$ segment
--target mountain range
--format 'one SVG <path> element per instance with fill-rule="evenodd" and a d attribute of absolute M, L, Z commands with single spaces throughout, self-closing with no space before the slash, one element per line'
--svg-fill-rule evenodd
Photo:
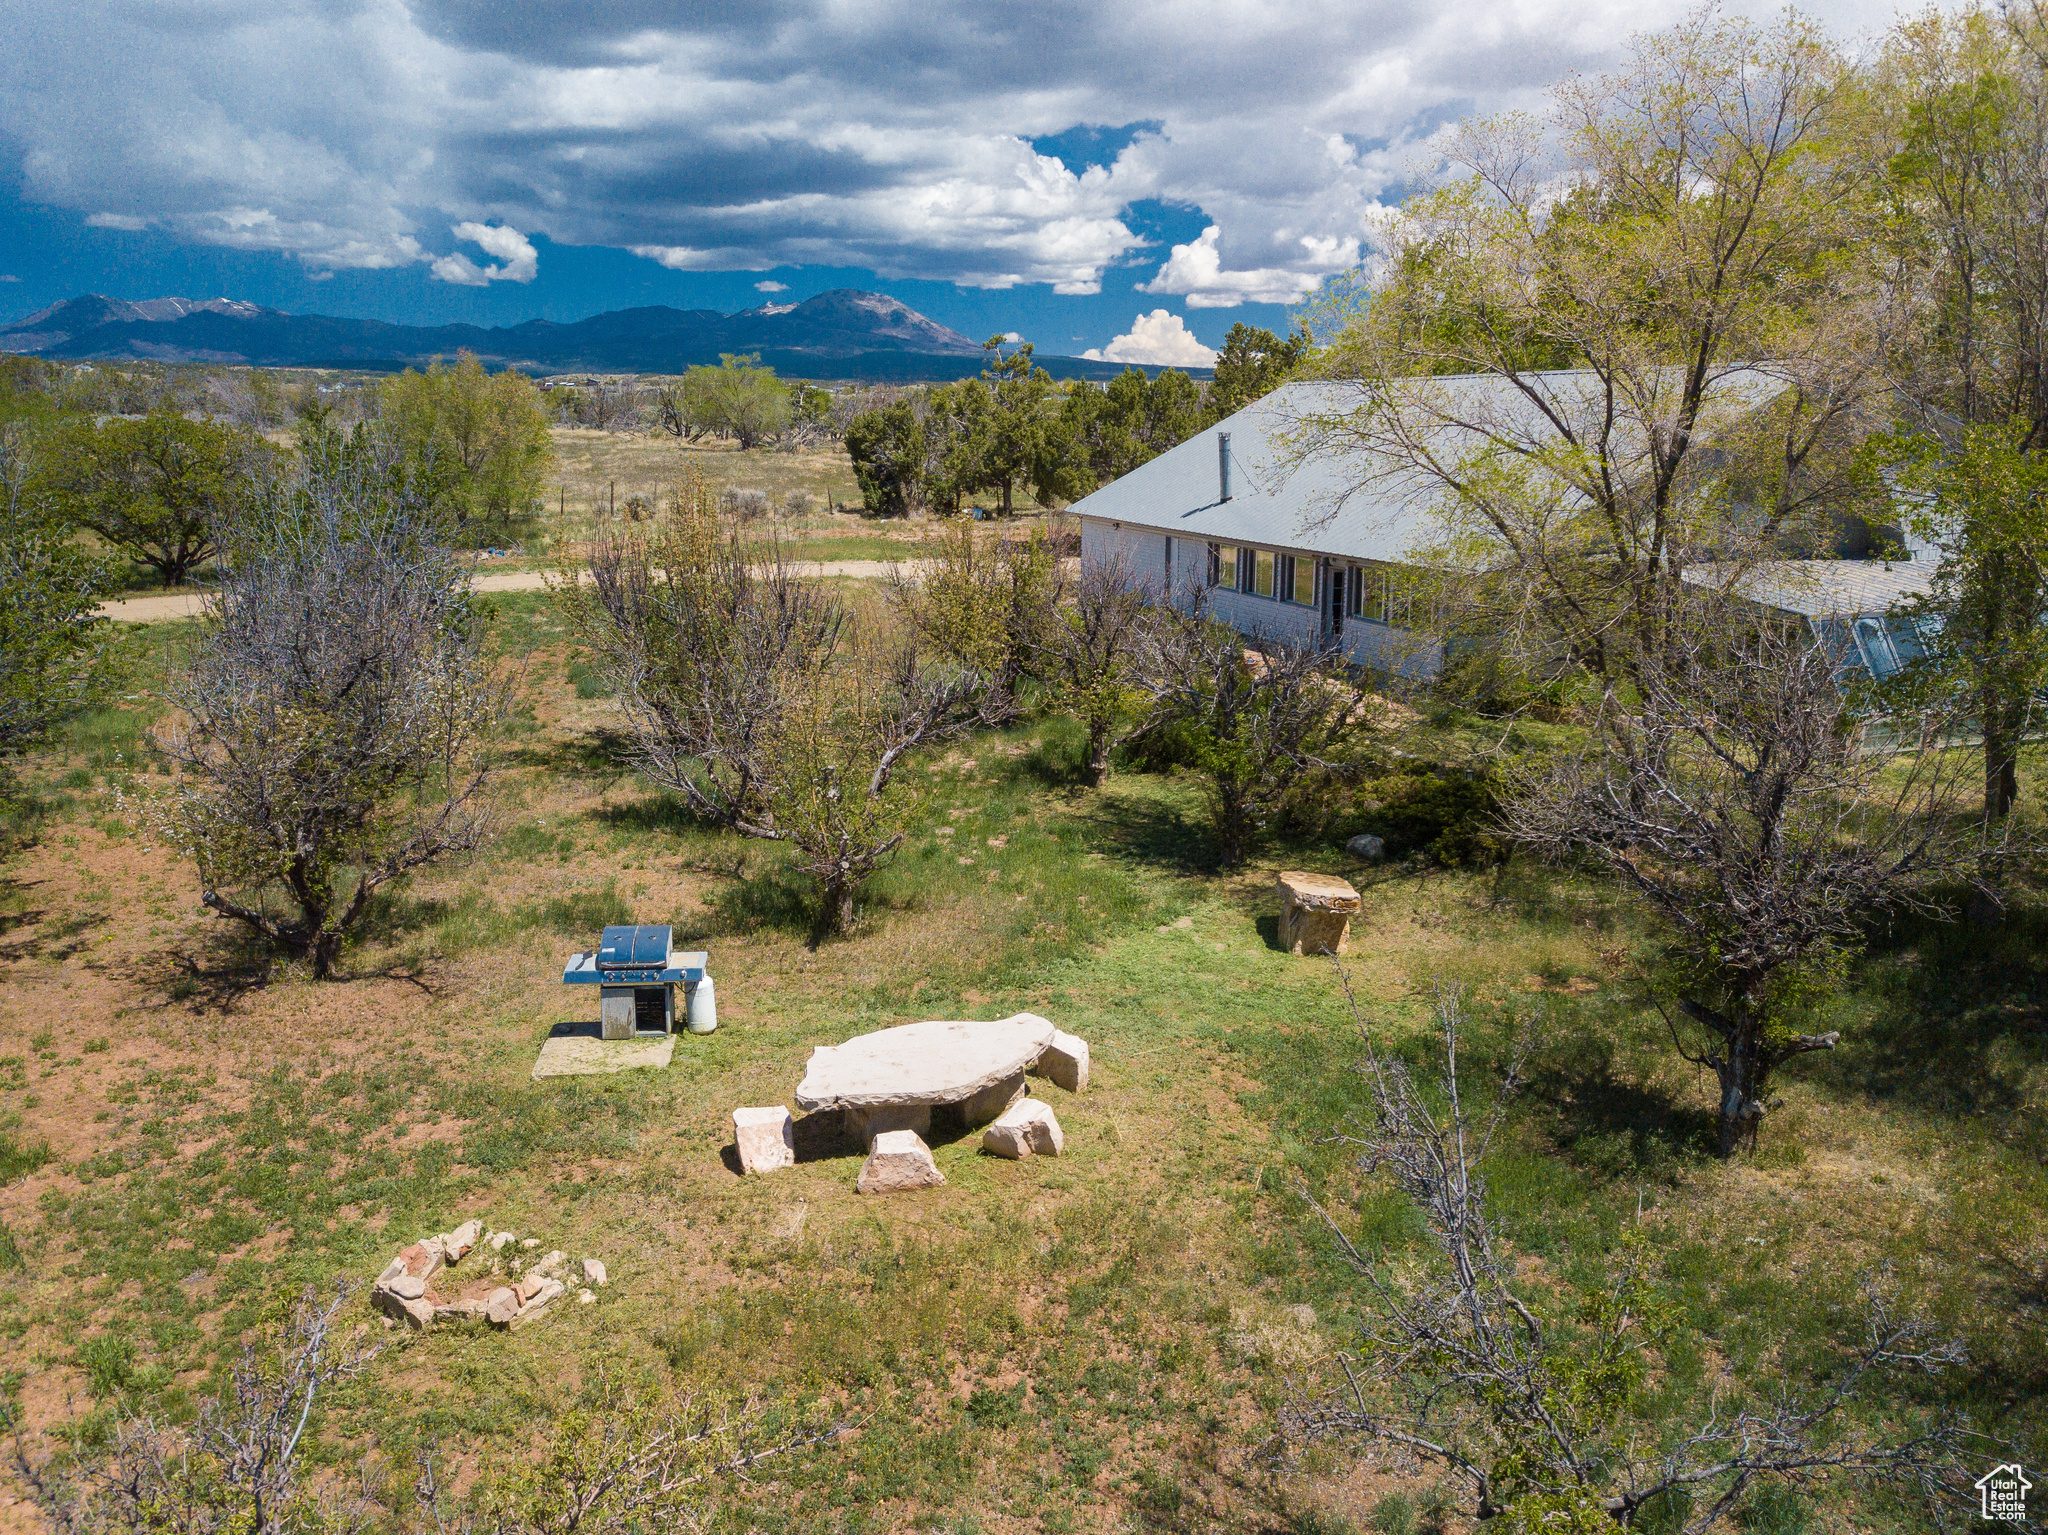
<path fill-rule="evenodd" d="M 802 377 L 904 382 L 959 378 L 980 370 L 982 345 L 885 295 L 840 288 L 794 303 L 768 303 L 735 314 L 652 306 L 607 312 L 569 323 L 534 319 L 504 328 L 457 324 L 427 327 L 282 311 L 231 299 L 160 298 L 133 303 L 96 294 L 67 299 L 0 329 L 0 351 L 67 360 L 101 359 L 340 369 L 391 369 L 471 350 L 488 365 L 532 372 L 678 372 L 690 365 L 715 363 L 722 353 L 755 353 L 782 374 Z M 1121 366 L 1079 359 L 1039 358 L 1058 377 L 1109 377 Z"/>

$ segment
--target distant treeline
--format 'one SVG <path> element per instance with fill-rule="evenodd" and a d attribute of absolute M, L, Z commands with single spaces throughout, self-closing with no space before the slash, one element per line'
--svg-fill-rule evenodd
<path fill-rule="evenodd" d="M 1144 463 L 1267 393 L 1301 363 L 1311 344 L 1302 332 L 1285 337 L 1240 323 L 1232 327 L 1206 387 L 1179 370 L 1165 369 L 1150 377 L 1133 367 L 1105 384 L 1082 380 L 1059 383 L 1034 362 L 1030 343 L 1010 347 L 998 338 L 987 342 L 980 377 L 908 392 L 852 415 L 843 433 L 869 513 L 901 516 L 915 511 L 958 512 L 965 496 L 992 491 L 1007 515 L 1020 488 L 1044 505 L 1072 501 Z"/>

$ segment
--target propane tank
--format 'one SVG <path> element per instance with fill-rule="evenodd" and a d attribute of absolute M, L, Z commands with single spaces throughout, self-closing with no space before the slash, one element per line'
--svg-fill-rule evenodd
<path fill-rule="evenodd" d="M 707 973 L 690 989 L 686 1006 L 686 1026 L 689 1033 L 707 1036 L 716 1030 L 717 1023 L 714 982 Z"/>

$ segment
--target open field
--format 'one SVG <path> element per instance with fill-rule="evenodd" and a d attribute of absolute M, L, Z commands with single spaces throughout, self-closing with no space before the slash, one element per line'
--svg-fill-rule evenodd
<path fill-rule="evenodd" d="M 535 571 L 553 568 L 565 554 L 572 558 L 586 547 L 595 527 L 617 515 L 635 493 L 657 501 L 686 465 L 697 469 L 714 487 L 764 491 L 774 509 L 770 516 L 750 525 L 751 531 L 781 539 L 795 559 L 823 562 L 859 560 L 888 562 L 912 557 L 938 526 L 931 518 L 887 519 L 866 516 L 850 461 L 839 443 L 793 452 L 770 448 L 741 452 L 729 441 L 682 443 L 668 436 L 556 426 L 551 431 L 558 460 L 544 490 L 542 515 L 519 528 L 487 564 L 490 571 Z M 164 592 L 146 567 L 132 566 L 119 596 L 146 597 Z M 1046 513 L 1021 492 L 1007 529 L 1029 528 Z M 794 492 L 811 498 L 808 509 L 798 514 L 787 509 Z M 195 573 L 201 585 L 211 580 L 210 565 Z"/>
<path fill-rule="evenodd" d="M 1321 1531 L 1410 1529 L 1434 1482 L 1396 1459 L 1276 1450 L 1274 1409 L 1351 1337 L 1365 1299 L 1300 1199 L 1310 1191 L 1365 1240 L 1412 1251 L 1414 1218 L 1327 1140 L 1359 1106 L 1356 1035 L 1332 965 L 1278 953 L 1271 879 L 1282 866 L 1345 872 L 1366 895 L 1346 969 L 1374 1028 L 1418 1051 L 1434 986 L 1469 987 L 1483 1024 L 1473 1045 L 1476 1084 L 1499 1058 L 1508 1018 L 1542 1010 L 1540 1053 L 1491 1185 L 1522 1262 L 1561 1288 L 1593 1280 L 1601 1253 L 1640 1208 L 1660 1275 L 1703 1344 L 1670 1351 L 1659 1391 L 1806 1381 L 1853 1328 L 1856 1279 L 1879 1265 L 1971 1345 L 1961 1377 L 1872 1407 L 1882 1417 L 1945 1399 L 2036 1461 L 2048 1450 L 2048 911 L 2024 904 L 1995 935 L 1908 921 L 1881 930 L 1825 1026 L 1846 1029 L 1845 1048 L 1787 1072 L 1758 1154 L 1723 1167 L 1709 1156 L 1711 1098 L 1628 983 L 1638 933 L 1611 888 L 1537 869 L 1352 868 L 1328 833 L 1219 879 L 1192 783 L 1127 772 L 1098 794 L 1075 787 L 1076 742 L 1058 721 L 978 738 L 919 770 L 915 834 L 874 889 L 855 937 L 814 950 L 780 853 L 707 831 L 615 765 L 613 718 L 537 593 L 494 597 L 496 638 L 521 677 L 502 838 L 484 855 L 385 901 L 345 983 L 317 985 L 248 951 L 199 907 L 192 868 L 140 838 L 121 798 L 148 789 L 148 686 L 191 633 L 179 623 L 129 631 L 134 697 L 77 723 L 57 749 L 27 765 L 49 818 L 0 886 L 0 1264 L 0 1383 L 39 1446 L 65 1424 L 103 1435 L 118 1406 L 178 1416 L 218 1383 L 235 1347 L 307 1285 L 373 1277 L 396 1246 L 474 1215 L 610 1265 L 604 1296 L 521 1332 L 403 1335 L 316 1415 L 319 1460 L 338 1478 L 365 1464 L 397 1527 L 413 1518 L 412 1456 L 430 1443 L 460 1472 L 521 1453 L 604 1376 L 652 1391 L 674 1381 L 752 1395 L 771 1423 L 814 1413 L 855 1427 L 832 1446 L 765 1466 L 726 1496 L 713 1528 L 767 1531 Z M 935 1146 L 946 1188 L 873 1201 L 854 1194 L 855 1150 L 822 1134 L 793 1171 L 743 1182 L 724 1160 L 733 1106 L 788 1101 L 811 1046 L 918 1017 L 997 1017 L 1026 1008 L 1092 1040 L 1095 1082 L 1083 1097 L 1042 1086 L 1067 1131 L 1067 1156 L 1005 1164 L 965 1137 Z M 665 922 L 712 955 L 722 1028 L 680 1041 L 668 1072 L 532 1083 L 526 1073 L 549 1028 L 594 1006 L 558 983 L 562 956 L 622 920 Z M 1758 1509 L 1749 1530 L 1922 1528 L 1921 1511 L 1832 1489 Z M 1482 727 L 1452 718 L 1418 726 L 1414 750 L 1453 751 Z M 348 1320 L 380 1336 L 361 1295 Z"/>

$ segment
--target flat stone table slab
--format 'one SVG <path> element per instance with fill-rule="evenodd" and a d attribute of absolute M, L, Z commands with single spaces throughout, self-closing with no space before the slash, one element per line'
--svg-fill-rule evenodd
<path fill-rule="evenodd" d="M 913 1127 L 911 1120 L 928 1123 L 931 1108 L 957 1105 L 970 1124 L 996 1117 L 1023 1092 L 1023 1076 L 1052 1043 L 1056 1029 L 1050 1021 L 1029 1013 L 995 1021 L 928 1021 L 895 1027 L 856 1037 L 839 1046 L 819 1046 L 811 1053 L 794 1101 L 805 1112 L 843 1108 L 855 1134 Z"/>

